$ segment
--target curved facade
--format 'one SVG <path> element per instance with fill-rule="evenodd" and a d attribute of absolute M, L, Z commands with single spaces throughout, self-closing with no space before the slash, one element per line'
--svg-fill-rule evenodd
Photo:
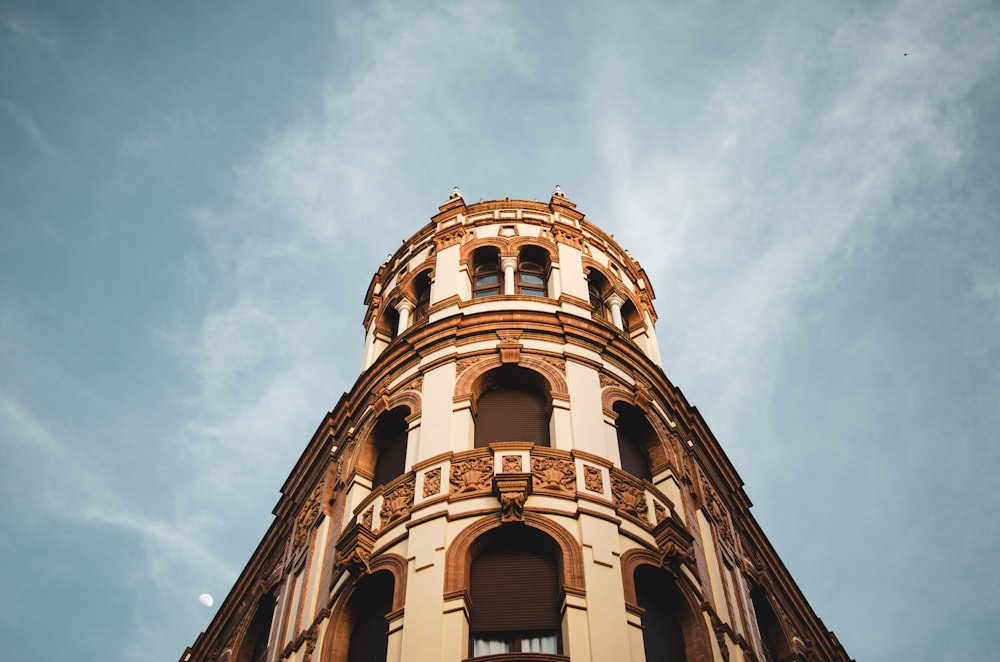
<path fill-rule="evenodd" d="M 209 627 L 182 656 L 183 661 L 302 662 L 513 660 L 638 661 L 848 660 L 843 648 L 812 611 L 750 513 L 740 479 L 705 423 L 661 370 L 652 287 L 640 265 L 605 232 L 590 224 L 558 188 L 548 203 L 505 199 L 467 205 L 456 189 L 430 222 L 381 265 L 366 294 L 364 371 L 318 429 L 283 488 L 273 524 Z"/>

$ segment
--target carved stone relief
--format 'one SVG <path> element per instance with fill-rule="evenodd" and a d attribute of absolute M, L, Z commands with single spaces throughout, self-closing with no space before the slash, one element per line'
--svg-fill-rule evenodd
<path fill-rule="evenodd" d="M 374 506 L 371 506 L 363 513 L 360 521 L 360 525 L 364 528 L 371 530 L 373 527 L 373 522 Z"/>
<path fill-rule="evenodd" d="M 520 455 L 505 455 L 502 459 L 502 469 L 504 473 L 520 473 L 522 470 L 522 459 Z"/>
<path fill-rule="evenodd" d="M 439 494 L 441 490 L 441 468 L 435 468 L 427 471 L 423 474 L 423 483 L 422 496 L 425 498 Z"/>
<path fill-rule="evenodd" d="M 654 514 L 656 523 L 658 524 L 665 519 L 668 515 L 667 509 L 661 504 L 657 501 L 654 501 Z"/>
<path fill-rule="evenodd" d="M 501 504 L 501 522 L 519 522 L 524 520 L 524 508 L 526 500 L 531 492 L 531 477 L 525 474 L 503 474 L 495 477 L 493 484 L 494 492 Z"/>
<path fill-rule="evenodd" d="M 584 464 L 584 478 L 585 488 L 590 491 L 602 494 L 604 493 L 602 474 L 601 470 L 591 465 Z"/>
<path fill-rule="evenodd" d="M 322 506 L 321 500 L 322 496 L 322 484 L 316 486 L 297 517 L 293 542 L 293 548 L 301 548 L 307 541 L 309 532 L 319 516 Z"/>
<path fill-rule="evenodd" d="M 532 469 L 532 474 L 534 478 L 534 487 L 541 489 L 553 489 L 566 492 L 574 492 L 576 479 L 574 465 L 571 460 L 545 456 L 536 456 L 531 457 Z"/>
<path fill-rule="evenodd" d="M 648 524 L 648 507 L 646 502 L 644 489 L 619 476 L 612 474 L 611 479 L 611 485 L 614 502 L 619 510 L 639 519 Z"/>
<path fill-rule="evenodd" d="M 456 376 L 460 375 L 468 369 L 485 358 L 482 356 L 474 356 L 472 357 L 467 357 L 461 358 L 456 361 Z"/>
<path fill-rule="evenodd" d="M 457 461 L 452 464 L 450 473 L 451 493 L 458 493 L 458 494 L 490 489 L 494 471 L 492 457 L 478 457 Z"/>
<path fill-rule="evenodd" d="M 384 495 L 380 515 L 380 528 L 384 529 L 400 519 L 408 515 L 413 505 L 415 489 L 414 482 L 412 478 L 400 484 Z"/>

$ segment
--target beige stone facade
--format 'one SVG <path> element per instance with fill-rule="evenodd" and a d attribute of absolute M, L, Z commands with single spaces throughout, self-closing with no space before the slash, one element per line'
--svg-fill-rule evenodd
<path fill-rule="evenodd" d="M 366 294 L 364 369 L 353 387 L 324 419 L 283 487 L 274 522 L 208 628 L 181 657 L 182 662 L 340 662 L 361 659 L 360 646 L 385 647 L 362 658 L 414 662 L 534 660 L 588 662 L 643 661 L 658 644 L 672 650 L 649 656 L 693 662 L 759 660 L 849 660 L 845 651 L 813 612 L 754 520 L 739 477 L 704 421 L 663 373 L 655 332 L 654 293 L 644 271 L 612 237 L 590 223 L 558 189 L 548 203 L 508 199 L 466 204 L 457 189 L 429 222 L 380 267 Z M 518 593 L 518 567 L 502 568 L 504 549 L 551 561 L 556 587 L 549 612 L 557 625 L 505 629 L 503 612 L 486 614 L 488 601 L 509 598 L 530 612 L 543 597 Z M 503 437 L 503 416 L 497 423 L 500 439 L 483 441 L 488 392 L 522 387 L 539 401 L 546 429 L 530 439 Z M 499 592 L 487 583 L 486 557 L 505 573 Z M 406 442 L 396 448 L 385 431 L 399 428 Z M 396 472 L 385 457 L 400 453 Z M 375 639 L 362 644 L 368 626 Z"/>

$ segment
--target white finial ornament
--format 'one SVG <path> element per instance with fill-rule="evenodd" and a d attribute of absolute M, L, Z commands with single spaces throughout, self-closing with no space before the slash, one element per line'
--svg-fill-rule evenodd
<path fill-rule="evenodd" d="M 462 195 L 459 189 L 459 187 L 455 186 L 452 191 L 449 197 L 449 199 L 453 199 L 462 198 Z"/>
<path fill-rule="evenodd" d="M 553 196 L 558 197 L 565 197 L 565 195 L 560 186 L 557 184 L 554 191 Z"/>

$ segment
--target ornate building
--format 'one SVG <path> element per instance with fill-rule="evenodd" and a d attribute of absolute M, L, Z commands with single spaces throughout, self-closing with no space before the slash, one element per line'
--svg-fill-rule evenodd
<path fill-rule="evenodd" d="M 181 656 L 182 662 L 529 661 L 848 661 L 848 655 L 805 600 L 751 514 L 741 480 L 707 425 L 661 370 L 652 287 L 640 265 L 607 234 L 589 222 L 558 188 L 548 203 L 508 199 L 466 204 L 457 188 L 429 223 L 380 266 L 366 294 L 364 371 L 318 428 L 282 489 L 274 521 L 205 633 Z"/>

